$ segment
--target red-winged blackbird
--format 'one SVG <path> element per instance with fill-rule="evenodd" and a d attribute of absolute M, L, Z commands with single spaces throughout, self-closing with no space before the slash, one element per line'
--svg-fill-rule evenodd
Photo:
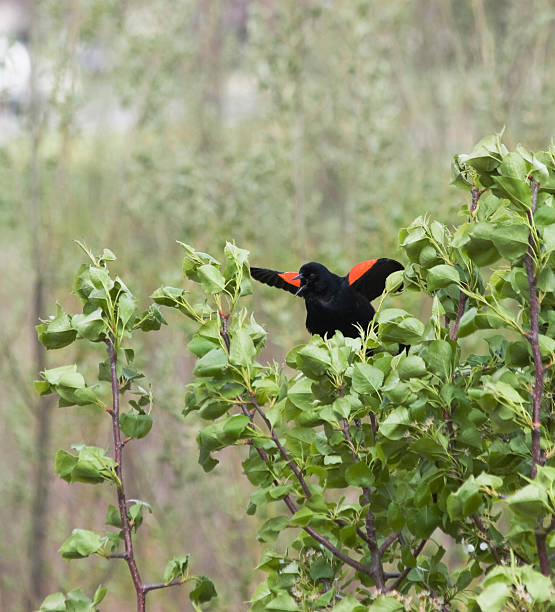
<path fill-rule="evenodd" d="M 260 282 L 286 290 L 304 298 L 307 312 L 306 327 L 311 334 L 332 335 L 338 329 L 347 337 L 359 337 L 357 324 L 365 330 L 376 312 L 369 302 L 383 293 L 387 276 L 395 271 L 402 270 L 403 266 L 397 261 L 386 258 L 381 258 L 362 262 L 354 266 L 346 276 L 341 277 L 331 272 L 320 263 L 312 262 L 303 265 L 298 272 L 280 272 L 269 269 L 250 267 L 251 276 Z"/>

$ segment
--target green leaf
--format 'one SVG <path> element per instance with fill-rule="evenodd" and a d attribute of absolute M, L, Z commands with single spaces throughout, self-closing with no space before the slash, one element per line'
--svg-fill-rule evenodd
<path fill-rule="evenodd" d="M 443 378 L 448 378 L 451 374 L 452 369 L 453 351 L 451 344 L 445 340 L 434 340 L 427 345 L 426 351 L 424 357 L 430 371 Z"/>
<path fill-rule="evenodd" d="M 435 266 L 428 270 L 428 290 L 432 292 L 452 284 L 458 284 L 460 281 L 459 273 L 455 267 L 445 264 L 441 264 Z"/>
<path fill-rule="evenodd" d="M 100 585 L 95 592 L 92 602 L 93 605 L 97 605 L 101 603 L 103 599 L 104 599 L 107 592 L 107 588 Z"/>
<path fill-rule="evenodd" d="M 71 364 L 73 365 L 61 366 L 56 368 L 45 370 L 43 373 L 44 379 L 50 384 L 54 386 L 63 386 L 76 389 L 85 387 L 85 381 L 82 375 L 77 370 L 77 364 Z"/>
<path fill-rule="evenodd" d="M 124 435 L 131 438 L 139 439 L 145 437 L 151 430 L 153 422 L 149 414 L 138 414 L 131 412 L 120 414 L 120 428 Z"/>
<path fill-rule="evenodd" d="M 297 367 L 307 376 L 314 379 L 317 379 L 325 373 L 331 364 L 330 354 L 328 350 L 315 344 L 308 344 L 299 350 L 296 353 Z"/>
<path fill-rule="evenodd" d="M 391 596 L 379 595 L 372 603 L 368 609 L 369 612 L 400 612 L 404 610 L 404 605 L 395 598 Z"/>
<path fill-rule="evenodd" d="M 289 522 L 289 518 L 285 516 L 277 516 L 269 519 L 258 529 L 257 539 L 262 542 L 268 542 L 275 541 L 279 535 L 287 526 Z"/>
<path fill-rule="evenodd" d="M 503 223 L 498 224 L 488 223 L 481 223 L 475 225 L 472 231 L 472 237 L 479 240 L 491 242 L 500 255 L 512 261 L 516 261 L 522 257 L 526 252 L 528 248 L 528 230 L 527 226 L 523 224 Z"/>
<path fill-rule="evenodd" d="M 379 330 L 379 338 L 385 342 L 393 342 L 407 344 L 411 345 L 421 341 L 425 328 L 423 323 L 416 318 L 408 316 L 408 317 L 400 319 L 388 321 L 380 325 Z"/>
<path fill-rule="evenodd" d="M 73 342 L 76 337 L 76 333 L 71 324 L 71 319 L 69 315 L 63 311 L 61 305 L 57 303 L 56 308 L 56 316 L 51 320 L 36 327 L 39 342 L 44 345 L 47 349 L 57 349 L 67 346 Z"/>
<path fill-rule="evenodd" d="M 39 612 L 66 612 L 66 600 L 65 595 L 61 592 L 57 592 L 47 596 L 40 605 Z"/>
<path fill-rule="evenodd" d="M 232 335 L 230 343 L 230 361 L 235 364 L 247 367 L 251 365 L 256 352 L 254 344 L 247 330 L 243 328 L 240 328 Z"/>
<path fill-rule="evenodd" d="M 398 369 L 399 378 L 404 381 L 413 378 L 419 378 L 425 376 L 427 373 L 426 365 L 422 357 L 415 355 L 410 355 L 403 359 Z"/>
<path fill-rule="evenodd" d="M 96 484 L 107 480 L 116 481 L 117 477 L 115 473 L 116 462 L 105 454 L 102 448 L 90 446 L 79 446 L 78 451 L 78 455 L 76 456 L 64 450 L 59 450 L 56 454 L 55 472 L 63 479 L 70 483 L 77 482 L 82 482 L 92 484 Z"/>
<path fill-rule="evenodd" d="M 99 551 L 102 547 L 103 542 L 103 538 L 97 534 L 91 531 L 80 529 L 74 529 L 71 536 L 63 543 L 59 550 L 63 558 L 68 559 L 73 559 L 84 558 Z"/>
<path fill-rule="evenodd" d="M 482 503 L 482 497 L 479 492 L 480 484 L 475 480 L 474 476 L 470 476 L 456 491 L 450 494 L 447 500 L 447 510 L 451 519 L 454 520 L 464 518 L 476 512 Z"/>
<path fill-rule="evenodd" d="M 553 602 L 553 588 L 552 583 L 549 577 L 542 574 L 529 565 L 525 565 L 519 568 L 522 582 L 526 587 L 526 589 L 535 602 Z"/>
<path fill-rule="evenodd" d="M 160 310 L 156 304 L 152 304 L 147 310 L 139 316 L 139 322 L 135 323 L 138 328 L 145 332 L 152 331 L 156 331 L 160 329 L 162 324 L 167 325 L 167 323 Z"/>
<path fill-rule="evenodd" d="M 309 508 L 308 507 L 304 507 L 299 510 L 292 516 L 290 520 L 291 524 L 296 525 L 303 527 L 310 524 L 312 521 L 318 514 Z"/>
<path fill-rule="evenodd" d="M 474 148 L 471 154 L 462 154 L 458 156 L 458 162 L 462 165 L 468 165 L 474 168 L 481 173 L 488 173 L 494 170 L 498 167 L 502 160 L 502 154 L 498 142 L 498 135 L 491 135 L 481 140 Z"/>
<path fill-rule="evenodd" d="M 190 555 L 183 555 L 185 556 L 176 557 L 172 559 L 168 562 L 164 571 L 163 578 L 163 583 L 168 584 L 177 578 L 181 578 L 185 576 L 188 568 Z"/>
<path fill-rule="evenodd" d="M 286 612 L 296 612 L 301 610 L 295 601 L 292 596 L 285 592 L 281 592 L 265 606 L 265 610 L 276 610 Z"/>
<path fill-rule="evenodd" d="M 234 443 L 239 439 L 245 435 L 250 423 L 249 417 L 242 415 L 235 415 L 229 417 L 224 420 L 216 422 L 202 429 L 197 436 L 197 440 L 199 447 L 199 462 L 205 471 L 209 471 L 213 469 L 217 463 L 210 455 L 211 451 L 219 450 Z"/>
<path fill-rule="evenodd" d="M 211 294 L 215 294 L 224 290 L 225 286 L 225 278 L 216 266 L 208 264 L 206 264 L 199 267 L 197 271 L 198 277 L 204 289 Z"/>
<path fill-rule="evenodd" d="M 367 363 L 356 363 L 353 368 L 352 383 L 353 388 L 357 393 L 364 394 L 371 394 L 377 391 L 382 385 L 384 378 L 384 373 L 379 369 Z"/>
<path fill-rule="evenodd" d="M 540 351 L 541 356 L 545 359 L 552 358 L 555 353 L 555 340 L 552 338 L 543 334 L 538 334 L 538 340 Z"/>
<path fill-rule="evenodd" d="M 107 509 L 105 524 L 119 528 L 123 527 L 122 526 L 122 521 L 120 513 L 118 508 L 111 504 L 110 504 Z"/>
<path fill-rule="evenodd" d="M 543 232 L 544 247 L 545 247 L 547 253 L 551 253 L 551 252 L 555 251 L 555 223 L 544 227 Z"/>
<path fill-rule="evenodd" d="M 33 382 L 36 393 L 40 396 L 48 395 L 54 392 L 50 384 L 46 381 L 37 380 Z"/>
<path fill-rule="evenodd" d="M 511 495 L 507 497 L 506 501 L 513 512 L 523 517 L 534 516 L 540 516 L 551 509 L 548 500 L 548 493 L 545 486 L 544 486 L 536 480 L 520 489 Z"/>
<path fill-rule="evenodd" d="M 510 594 L 510 586 L 501 582 L 495 582 L 488 585 L 476 599 L 476 601 L 483 612 L 500 612 L 503 608 Z"/>
<path fill-rule="evenodd" d="M 522 179 L 511 176 L 495 176 L 492 177 L 497 189 L 503 197 L 506 197 L 523 210 L 529 210 L 531 207 L 531 192 L 527 183 Z"/>
<path fill-rule="evenodd" d="M 407 517 L 407 525 L 410 531 L 418 538 L 428 538 L 437 526 L 441 525 L 442 515 L 436 506 L 426 506 L 417 510 L 410 512 Z"/>
<path fill-rule="evenodd" d="M 131 328 L 134 322 L 137 309 L 136 301 L 132 294 L 126 291 L 125 291 L 120 294 L 117 304 L 118 308 L 118 317 L 123 329 L 127 329 Z"/>
<path fill-rule="evenodd" d="M 114 286 L 114 282 L 106 268 L 101 268 L 93 266 L 89 266 L 89 271 L 90 279 L 94 287 L 95 288 L 103 291 L 104 295 L 108 295 Z"/>
<path fill-rule="evenodd" d="M 101 308 L 98 308 L 89 314 L 74 315 L 72 319 L 72 327 L 77 333 L 79 337 L 95 342 L 103 339 L 107 329 L 107 325 L 103 318 L 103 313 Z"/>
<path fill-rule="evenodd" d="M 168 286 L 157 288 L 151 295 L 150 298 L 157 304 L 169 307 L 179 308 L 182 298 L 185 293 L 184 289 Z"/>
<path fill-rule="evenodd" d="M 189 597 L 194 604 L 204 603 L 209 601 L 213 598 L 217 596 L 216 590 L 211 580 L 205 576 L 196 576 L 195 581 L 196 587 L 190 592 Z"/>
<path fill-rule="evenodd" d="M 205 354 L 194 366 L 193 373 L 196 376 L 221 376 L 228 364 L 228 357 L 224 350 L 220 347 L 212 350 Z"/>
<path fill-rule="evenodd" d="M 348 484 L 353 486 L 368 487 L 373 486 L 374 482 L 374 478 L 372 472 L 368 466 L 361 462 L 357 462 L 348 467 L 345 472 L 345 478 Z"/>
<path fill-rule="evenodd" d="M 110 261 L 114 261 L 117 259 L 116 256 L 110 249 L 104 248 L 102 253 L 99 259 L 104 262 Z"/>
<path fill-rule="evenodd" d="M 388 293 L 392 293 L 397 290 L 401 287 L 403 283 L 404 272 L 403 270 L 399 270 L 389 275 L 386 279 L 386 290 Z"/>
<path fill-rule="evenodd" d="M 379 426 L 379 432 L 385 437 L 391 440 L 398 440 L 403 437 L 407 428 L 410 424 L 409 413 L 407 409 L 403 407 L 400 407 L 393 410 Z"/>

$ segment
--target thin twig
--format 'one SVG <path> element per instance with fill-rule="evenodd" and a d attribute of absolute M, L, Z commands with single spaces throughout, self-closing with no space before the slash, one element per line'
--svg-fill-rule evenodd
<path fill-rule="evenodd" d="M 184 584 L 184 580 L 181 578 L 172 581 L 168 583 L 156 583 L 143 585 L 143 591 L 145 594 L 150 591 L 160 589 L 176 586 L 180 586 L 180 585 Z"/>
<path fill-rule="evenodd" d="M 535 381 L 532 396 L 533 407 L 532 440 L 532 479 L 537 475 L 537 466 L 542 463 L 540 446 L 541 410 L 543 383 L 545 370 L 542 363 L 539 345 L 539 306 L 537 292 L 537 281 L 534 269 L 534 237 L 530 229 L 528 251 L 524 258 L 525 265 L 529 287 L 530 303 L 530 332 L 526 335 L 531 345 L 535 371 Z M 533 216 L 536 206 L 539 183 L 532 178 L 532 209 L 527 212 L 530 225 L 533 228 Z"/>
<path fill-rule="evenodd" d="M 373 578 L 370 568 L 362 564 L 344 553 L 327 539 L 312 528 L 305 525 L 302 529 L 346 564 L 358 571 Z M 251 403 L 263 420 L 271 433 L 272 437 L 282 456 L 287 462 L 297 478 L 307 497 L 311 496 L 310 490 L 298 468 L 280 443 L 276 433 L 261 407 L 257 403 L 255 396 L 251 394 Z M 220 332 L 229 353 L 230 342 L 227 325 L 228 316 L 220 311 L 220 318 L 222 322 L 222 328 Z M 292 515 L 297 512 L 297 506 L 288 494 L 282 498 Z M 254 424 L 254 416 L 244 404 L 239 404 L 244 415 Z M 255 447 L 262 461 L 269 464 L 269 458 L 266 452 L 258 447 Z M 274 478 L 273 482 L 275 486 L 279 485 L 278 481 Z"/>
<path fill-rule="evenodd" d="M 111 331 L 105 341 L 110 359 L 113 404 L 112 409 L 112 424 L 114 444 L 114 458 L 117 464 L 115 469 L 119 482 L 117 489 L 118 504 L 122 523 L 122 529 L 124 537 L 126 559 L 135 589 L 137 597 L 137 612 L 144 612 L 145 608 L 146 598 L 141 577 L 134 556 L 131 528 L 127 512 L 122 465 L 122 451 L 123 447 L 119 425 L 119 389 L 117 373 L 117 355 L 115 349 L 115 338 Z"/>
<path fill-rule="evenodd" d="M 375 521 L 370 502 L 370 488 L 366 486 L 362 488 L 362 495 L 365 506 L 367 506 L 367 511 L 365 519 L 366 532 L 372 563 L 371 568 L 373 577 L 378 590 L 384 590 L 385 586 L 385 579 L 380 550 L 377 540 L 377 535 L 375 527 Z M 354 460 L 357 464 L 360 460 L 355 450 L 350 434 L 348 421 L 345 417 L 343 421 L 343 432 Z"/>
<path fill-rule="evenodd" d="M 449 336 L 452 341 L 456 340 L 461 319 L 463 315 L 468 298 L 468 296 L 461 290 L 459 296 L 459 301 L 456 318 L 449 332 Z M 471 191 L 472 199 L 469 221 L 472 221 L 480 197 L 485 190 L 484 189 L 480 190 L 474 187 Z"/>
<path fill-rule="evenodd" d="M 287 463 L 295 475 L 307 497 L 311 496 L 310 488 L 296 464 L 289 455 L 281 443 L 277 434 L 271 423 L 257 401 L 254 393 L 250 392 L 251 398 L 250 402 L 262 419 L 270 432 L 270 434 L 280 453 Z"/>
<path fill-rule="evenodd" d="M 399 538 L 400 532 L 401 531 L 396 531 L 387 536 L 383 543 L 381 544 L 379 549 L 380 551 L 380 555 L 383 556 L 383 555 L 387 550 L 392 543 Z"/>
<path fill-rule="evenodd" d="M 395 590 L 400 586 L 410 571 L 411 567 L 406 567 L 400 575 L 392 585 L 387 589 L 388 591 Z M 417 547 L 413 553 L 413 557 L 416 559 L 423 549 L 427 541 L 427 537 L 421 541 L 421 543 Z"/>
<path fill-rule="evenodd" d="M 482 534 L 487 542 L 489 549 L 497 564 L 501 565 L 502 562 L 496 547 L 490 542 L 490 538 L 489 533 L 487 528 L 481 519 L 478 514 L 474 513 L 471 517 L 476 526 Z"/>
<path fill-rule="evenodd" d="M 362 564 L 344 553 L 327 539 L 312 528 L 305 525 L 302 529 L 331 552 L 338 558 L 351 567 L 360 572 L 373 578 L 370 568 Z M 297 506 L 288 494 L 282 498 L 292 515 L 297 512 Z M 262 461 L 268 464 L 269 460 L 267 453 L 262 449 L 255 447 Z M 248 409 L 243 404 L 242 408 L 243 412 L 253 422 L 253 415 L 249 413 Z M 274 479 L 273 484 L 278 487 L 278 481 Z"/>
<path fill-rule="evenodd" d="M 532 178 L 532 207 L 527 212 L 530 228 L 528 240 L 528 251 L 524 258 L 525 265 L 529 288 L 530 302 L 530 331 L 527 335 L 532 349 L 535 373 L 535 380 L 532 395 L 533 413 L 531 439 L 532 469 L 531 474 L 532 478 L 536 478 L 538 465 L 542 465 L 541 444 L 541 407 L 545 369 L 542 362 L 539 344 L 539 305 L 537 293 L 537 280 L 534 268 L 535 241 L 532 229 L 534 225 L 533 217 L 536 207 L 539 186 L 539 182 Z M 541 532 L 535 532 L 535 538 L 542 575 L 549 576 L 549 563 L 546 546 L 546 534 Z"/>

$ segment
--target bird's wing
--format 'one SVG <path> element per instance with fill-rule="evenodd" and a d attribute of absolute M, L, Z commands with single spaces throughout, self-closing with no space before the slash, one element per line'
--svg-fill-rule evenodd
<path fill-rule="evenodd" d="M 251 277 L 270 286 L 279 288 L 290 292 L 291 293 L 296 294 L 300 286 L 300 279 L 294 280 L 292 279 L 299 274 L 296 272 L 285 272 L 281 273 L 274 270 L 255 267 L 250 267 Z"/>
<path fill-rule="evenodd" d="M 348 284 L 371 301 L 383 293 L 385 286 L 386 278 L 393 272 L 404 269 L 399 262 L 386 258 L 381 258 L 366 261 L 356 264 L 350 271 L 347 277 Z"/>

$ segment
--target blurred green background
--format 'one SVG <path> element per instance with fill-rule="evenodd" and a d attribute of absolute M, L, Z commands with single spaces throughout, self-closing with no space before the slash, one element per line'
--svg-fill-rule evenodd
<path fill-rule="evenodd" d="M 551 0 L 257 0 L 1 0 L 0 5 L 0 252 L 2 264 L 0 342 L 2 357 L 0 524 L 0 609 L 14 611 L 34 609 L 47 592 L 81 586 L 90 596 L 99 582 L 110 587 L 103 611 L 132 610 L 132 589 L 125 563 L 98 559 L 64 562 L 56 551 L 75 526 L 102 531 L 106 506 L 114 501 L 109 487 L 67 484 L 53 476 L 55 450 L 79 441 L 110 447 L 110 421 L 91 409 L 59 409 L 52 400 L 39 402 L 31 388 L 39 370 L 79 360 L 92 378 L 100 356 L 70 351 L 43 354 L 36 344 L 33 325 L 54 311 L 56 299 L 70 310 L 78 307 L 70 283 L 84 255 L 72 241 L 80 238 L 97 253 L 107 246 L 118 255 L 117 271 L 146 307 L 148 295 L 161 284 L 181 285 L 179 239 L 218 257 L 227 239 L 250 251 L 254 265 L 294 271 L 305 261 L 318 260 L 342 275 L 357 261 L 383 256 L 398 257 L 397 231 L 418 215 L 427 214 L 454 223 L 466 195 L 449 186 L 452 154 L 469 151 L 477 140 L 506 126 L 504 141 L 510 147 L 520 141 L 532 150 L 546 147 L 555 131 L 555 2 Z M 258 517 L 245 516 L 250 488 L 241 475 L 241 450 L 223 457 L 217 470 L 206 476 L 197 464 L 194 417 L 182 418 L 184 387 L 190 377 L 192 360 L 186 349 L 188 330 L 183 321 L 169 317 L 170 327 L 144 337 L 137 349 L 155 392 L 154 427 L 149 437 L 126 447 L 127 495 L 149 501 L 154 508 L 137 539 L 137 554 L 145 581 L 158 581 L 168 558 L 191 552 L 193 572 L 214 578 L 220 596 L 212 610 L 243 610 L 261 576 L 252 571 L 261 552 L 254 536 Z M 250 305 L 271 334 L 265 357 L 279 360 L 289 348 L 306 339 L 302 301 L 259 285 Z M 170 589 L 149 595 L 151 611 L 191 610 L 185 591 Z M 424 319 L 430 305 L 405 298 L 404 305 Z"/>

